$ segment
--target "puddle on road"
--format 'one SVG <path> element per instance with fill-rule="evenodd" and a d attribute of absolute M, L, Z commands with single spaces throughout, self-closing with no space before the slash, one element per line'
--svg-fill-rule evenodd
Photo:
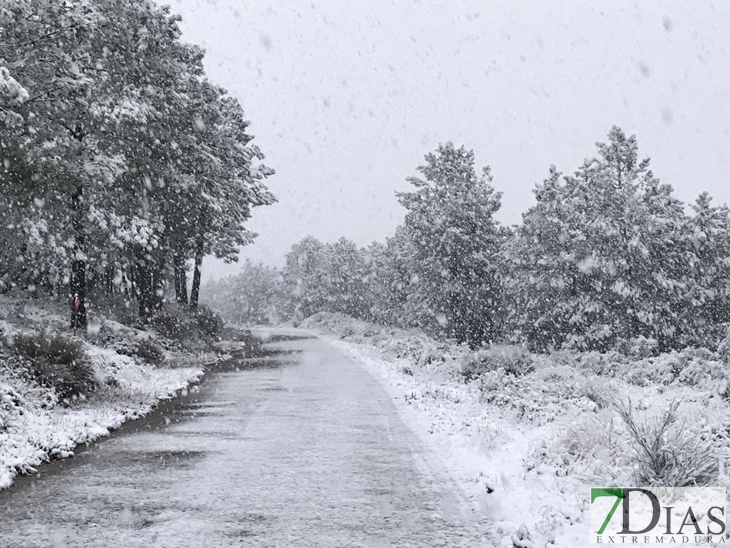
<path fill-rule="evenodd" d="M 258 389 L 259 391 L 264 392 L 284 392 L 288 391 L 288 389 L 284 387 L 278 386 L 272 386 L 268 387 L 263 387 Z"/>
<path fill-rule="evenodd" d="M 115 452 L 114 456 L 125 463 L 125 465 L 145 464 L 149 463 L 155 466 L 160 466 L 165 467 L 173 464 L 177 466 L 189 466 L 202 459 L 206 456 L 206 451 L 190 450 L 152 450 L 148 451 L 140 450 L 128 451 L 123 450 Z"/>
<path fill-rule="evenodd" d="M 236 405 L 237 402 L 233 401 L 216 401 L 214 402 L 194 402 L 189 404 L 189 407 L 198 407 L 202 408 L 209 407 L 224 407 Z"/>

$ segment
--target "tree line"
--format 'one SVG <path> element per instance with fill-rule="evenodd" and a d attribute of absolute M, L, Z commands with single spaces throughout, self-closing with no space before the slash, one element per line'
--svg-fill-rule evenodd
<path fill-rule="evenodd" d="M 86 323 L 86 300 L 89 293 L 138 304 L 139 316 L 145 321 L 161 307 L 166 288 L 174 286 L 176 300 L 195 308 L 198 304 L 202 258 L 209 254 L 234 262 L 239 249 L 255 237 L 244 225 L 254 207 L 275 202 L 264 182 L 274 172 L 262 163 L 263 155 L 253 142 L 241 104 L 223 89 L 207 81 L 203 67 L 204 51 L 181 41 L 179 17 L 147 0 L 15 0 L 0 5 L 0 292 L 17 286 L 71 297 L 73 321 L 81 326 Z M 187 271 L 193 267 L 192 286 L 188 291 Z"/>
<path fill-rule="evenodd" d="M 597 154 L 583 163 L 573 174 L 563 174 L 552 166 L 546 179 L 534 189 L 536 203 L 524 213 L 521 225 L 509 227 L 501 225 L 493 216 L 500 209 L 501 195 L 493 189 L 489 167 L 477 172 L 473 152 L 446 142 L 427 155 L 417 177 L 409 178 L 413 190 L 396 195 L 406 210 L 405 221 L 384 244 L 376 242 L 362 249 L 344 238 L 330 245 L 308 237 L 293 246 L 282 269 L 247 263 L 242 274 L 211 284 L 211 302 L 234 320 L 255 322 L 299 319 L 320 311 L 338 312 L 387 325 L 420 328 L 437 337 L 453 339 L 474 347 L 495 342 L 523 343 L 536 352 L 562 348 L 603 351 L 642 343 L 658 352 L 690 346 L 716 347 L 725 335 L 730 313 L 730 213 L 726 206 L 713 205 L 710 196 L 703 192 L 688 209 L 649 169 L 649 159 L 639 159 L 637 140 L 614 126 L 605 143 L 597 143 Z"/>

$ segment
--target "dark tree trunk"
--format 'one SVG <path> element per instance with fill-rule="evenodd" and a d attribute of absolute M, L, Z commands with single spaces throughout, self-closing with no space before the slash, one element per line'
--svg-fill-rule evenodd
<path fill-rule="evenodd" d="M 176 253 L 174 259 L 174 276 L 176 299 L 177 303 L 183 305 L 188 304 L 187 279 L 186 277 L 185 262 L 181 254 Z"/>
<path fill-rule="evenodd" d="M 152 274 L 153 292 L 153 298 L 154 310 L 157 311 L 161 309 L 164 301 L 165 289 L 166 285 L 164 273 L 165 271 L 165 260 L 163 255 L 154 265 Z"/>
<path fill-rule="evenodd" d="M 193 278 L 190 295 L 190 307 L 192 310 L 196 310 L 198 306 L 201 277 L 201 267 L 203 258 L 204 246 L 202 238 L 200 238 L 196 243 Z"/>
<path fill-rule="evenodd" d="M 147 256 L 138 257 L 135 271 L 135 275 L 138 298 L 139 315 L 140 319 L 143 323 L 148 323 L 156 308 L 156 299 L 154 283 L 154 270 Z"/>
<path fill-rule="evenodd" d="M 136 287 L 138 295 L 138 311 L 139 317 L 142 323 L 147 323 L 151 315 L 150 288 L 148 270 L 146 262 L 143 260 L 137 263 L 135 270 L 135 275 Z"/>
<path fill-rule="evenodd" d="M 129 297 L 132 301 L 138 299 L 136 280 L 135 262 L 132 260 L 129 266 L 128 278 L 129 284 L 128 289 L 129 293 Z"/>
<path fill-rule="evenodd" d="M 114 291 L 114 268 L 110 266 L 105 267 L 104 288 L 105 294 L 107 297 L 111 297 Z"/>
<path fill-rule="evenodd" d="M 86 262 L 84 257 L 85 245 L 84 209 L 83 204 L 83 187 L 79 186 L 72 197 L 72 208 L 74 236 L 74 253 L 71 266 L 70 293 L 71 319 L 71 326 L 74 330 L 79 329 L 85 329 L 87 325 L 86 305 L 85 301 L 86 293 Z"/>
<path fill-rule="evenodd" d="M 181 291 L 179 273 L 177 265 L 177 257 L 175 257 L 174 262 L 173 273 L 175 293 L 176 302 L 179 304 L 181 303 Z"/>

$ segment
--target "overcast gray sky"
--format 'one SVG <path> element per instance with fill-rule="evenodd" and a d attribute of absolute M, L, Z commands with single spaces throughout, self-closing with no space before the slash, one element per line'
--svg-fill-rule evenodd
<path fill-rule="evenodd" d="M 634 2 L 491 0 L 336 0 L 249 2 L 238 0 L 168 0 L 174 11 L 183 15 L 184 38 L 206 47 L 208 76 L 240 99 L 252 123 L 251 130 L 278 175 L 268 180 L 280 203 L 256 210 L 250 227 L 260 233 L 257 243 L 245 249 L 241 256 L 279 265 L 291 244 L 309 234 L 328 242 L 343 235 L 363 245 L 389 236 L 404 215 L 393 194 L 408 187 L 405 179 L 437 144 L 448 140 L 474 148 L 479 166 L 491 164 L 496 188 L 504 193 L 500 220 L 513 225 L 533 202 L 532 188 L 545 177 L 552 162 L 563 171 L 574 171 L 585 157 L 594 155 L 594 142 L 604 139 L 613 123 L 637 135 L 643 156 L 651 156 L 654 173 L 674 186 L 679 197 L 688 202 L 705 189 L 720 203 L 730 202 L 730 63 L 728 57 L 729 2 L 643 0 Z M 238 268 L 207 260 L 205 278 L 231 274 Z"/>

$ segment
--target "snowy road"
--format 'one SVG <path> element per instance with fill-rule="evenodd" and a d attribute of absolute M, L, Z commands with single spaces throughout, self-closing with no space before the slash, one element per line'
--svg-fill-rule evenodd
<path fill-rule="evenodd" d="M 349 547 L 476 547 L 489 545 L 481 536 L 484 526 L 454 488 L 438 461 L 400 420 L 388 395 L 372 377 L 337 351 L 316 339 L 298 339 L 275 344 L 294 353 L 281 355 L 274 367 L 220 374 L 203 385 L 199 400 L 186 406 L 187 420 L 114 437 L 77 456 L 70 465 L 54 468 L 37 479 L 21 481 L 16 488 L 0 494 L 0 544 L 3 548 L 62 547 L 227 547 L 240 546 L 340 548 Z"/>

